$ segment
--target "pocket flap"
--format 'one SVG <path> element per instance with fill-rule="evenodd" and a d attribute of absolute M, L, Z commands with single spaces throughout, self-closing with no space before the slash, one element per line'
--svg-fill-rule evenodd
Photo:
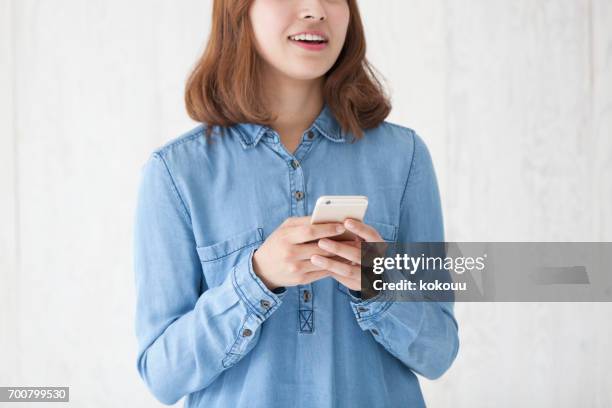
<path fill-rule="evenodd" d="M 263 241 L 263 228 L 258 227 L 236 234 L 225 240 L 208 246 L 201 246 L 196 248 L 201 262 L 209 262 L 214 261 L 229 255 L 234 252 L 244 248 L 258 243 Z"/>

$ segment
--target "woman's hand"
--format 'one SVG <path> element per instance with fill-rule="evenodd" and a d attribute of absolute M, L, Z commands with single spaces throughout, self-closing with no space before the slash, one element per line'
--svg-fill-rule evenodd
<path fill-rule="evenodd" d="M 253 254 L 253 267 L 255 273 L 270 290 L 284 286 L 293 286 L 303 284 L 307 284 L 330 275 L 332 273 L 311 263 L 311 257 L 316 254 L 326 256 L 334 255 L 317 246 L 316 240 L 330 236 L 339 235 L 346 230 L 342 223 L 332 223 L 310 224 L 310 216 L 287 218 L 264 242 Z"/>
<path fill-rule="evenodd" d="M 371 226 L 357 220 L 347 218 L 344 223 L 347 229 L 352 232 L 357 236 L 354 240 L 341 242 L 328 239 L 320 239 L 318 243 L 319 247 L 333 254 L 333 257 L 327 257 L 316 254 L 311 257 L 311 262 L 319 268 L 327 270 L 331 272 L 331 276 L 348 288 L 357 291 L 361 291 L 361 242 L 384 242 L 384 240 L 379 234 L 377 230 Z"/>

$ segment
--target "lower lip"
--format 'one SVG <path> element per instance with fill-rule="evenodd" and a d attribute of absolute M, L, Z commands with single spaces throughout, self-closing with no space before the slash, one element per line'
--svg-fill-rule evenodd
<path fill-rule="evenodd" d="M 305 49 L 309 50 L 318 51 L 322 50 L 327 47 L 328 43 L 327 42 L 321 43 L 309 43 L 292 40 L 288 40 L 291 42 Z"/>

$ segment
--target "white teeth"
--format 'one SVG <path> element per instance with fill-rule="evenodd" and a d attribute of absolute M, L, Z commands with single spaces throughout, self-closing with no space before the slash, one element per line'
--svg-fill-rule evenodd
<path fill-rule="evenodd" d="M 301 34 L 294 36 L 290 36 L 290 39 L 300 41 L 298 40 L 307 41 L 326 41 L 324 37 L 318 35 L 308 34 Z"/>

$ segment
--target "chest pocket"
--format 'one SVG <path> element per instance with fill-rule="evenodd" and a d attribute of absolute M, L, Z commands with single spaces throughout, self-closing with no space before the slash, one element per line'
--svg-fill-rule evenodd
<path fill-rule="evenodd" d="M 247 257 L 252 249 L 259 246 L 264 240 L 262 227 L 255 227 L 235 234 L 226 239 L 208 246 L 200 246 L 196 248 L 208 287 L 214 287 L 220 285 L 234 266 Z"/>
<path fill-rule="evenodd" d="M 376 229 L 383 240 L 387 242 L 396 242 L 397 236 L 397 226 L 390 224 L 373 221 L 371 221 L 364 219 L 364 223 L 369 225 Z M 348 288 L 341 284 L 340 282 L 336 281 L 336 288 L 345 295 L 350 297 L 351 296 Z"/>

